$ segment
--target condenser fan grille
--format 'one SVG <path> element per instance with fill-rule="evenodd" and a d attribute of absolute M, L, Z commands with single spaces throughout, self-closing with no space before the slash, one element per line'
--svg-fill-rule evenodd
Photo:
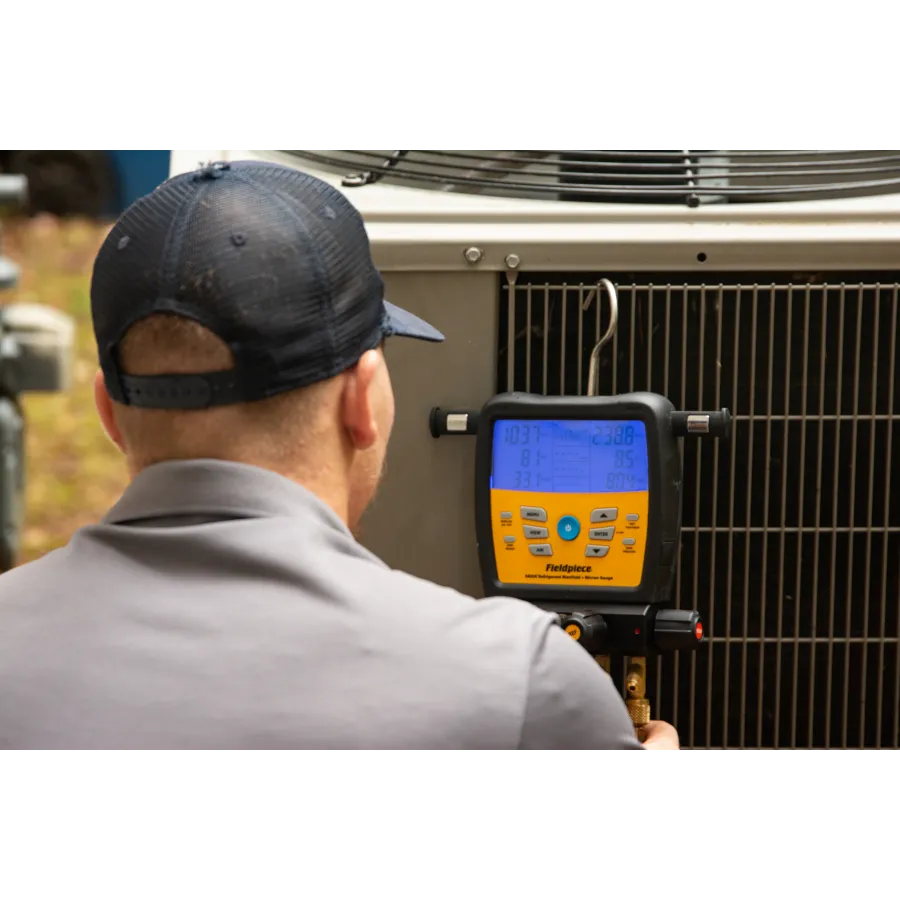
<path fill-rule="evenodd" d="M 619 203 L 664 203 L 694 206 L 707 203 L 767 202 L 822 199 L 892 193 L 900 190 L 900 151 L 796 151 L 792 150 L 620 151 L 593 150 L 563 151 L 512 150 L 487 151 L 401 150 L 340 150 L 320 151 L 290 150 L 285 152 L 343 176 L 342 185 L 357 189 L 381 181 L 420 188 L 495 196 L 512 196 L 556 200 Z"/>

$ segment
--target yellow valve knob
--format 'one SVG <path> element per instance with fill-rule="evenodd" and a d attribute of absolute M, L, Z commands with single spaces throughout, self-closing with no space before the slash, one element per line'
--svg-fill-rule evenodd
<path fill-rule="evenodd" d="M 631 720 L 637 729 L 647 724 L 650 720 L 650 704 L 648 699 L 632 700 L 628 699 L 626 703 Z"/>

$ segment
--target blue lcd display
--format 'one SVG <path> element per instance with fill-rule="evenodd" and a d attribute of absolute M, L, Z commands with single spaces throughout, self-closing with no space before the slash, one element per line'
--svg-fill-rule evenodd
<path fill-rule="evenodd" d="M 495 421 L 494 431 L 491 488 L 496 489 L 556 493 L 636 492 L 649 490 L 648 454 L 645 424 L 638 420 L 520 420 L 504 419 Z"/>

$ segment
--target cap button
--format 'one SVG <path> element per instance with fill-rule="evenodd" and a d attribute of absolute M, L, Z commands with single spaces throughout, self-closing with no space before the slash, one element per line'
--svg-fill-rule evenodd
<path fill-rule="evenodd" d="M 213 162 L 199 168 L 194 177 L 195 181 L 221 178 L 225 171 L 230 170 L 230 164 L 226 162 Z"/>

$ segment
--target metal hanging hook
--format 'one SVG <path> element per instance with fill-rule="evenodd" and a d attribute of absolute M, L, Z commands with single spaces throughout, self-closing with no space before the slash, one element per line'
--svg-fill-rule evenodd
<path fill-rule="evenodd" d="M 596 292 L 599 302 L 599 287 L 604 287 L 609 298 L 610 314 L 610 320 L 609 325 L 605 333 L 593 348 L 590 357 L 588 379 L 588 396 L 597 396 L 599 391 L 599 355 L 602 347 L 612 339 L 617 328 L 618 312 L 618 301 L 616 289 L 611 281 L 605 278 L 598 281 L 597 288 L 589 296 L 585 305 L 585 309 Z M 598 307 L 598 318 L 600 312 Z"/>

